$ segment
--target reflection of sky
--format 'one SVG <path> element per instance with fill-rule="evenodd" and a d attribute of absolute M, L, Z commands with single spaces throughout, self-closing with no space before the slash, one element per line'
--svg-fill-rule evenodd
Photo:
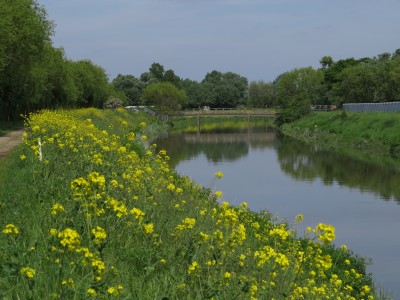
<path fill-rule="evenodd" d="M 306 226 L 314 226 L 320 222 L 335 225 L 337 237 L 335 244 L 339 246 L 345 244 L 356 253 L 373 259 L 373 265 L 368 267 L 368 271 L 372 272 L 378 284 L 383 284 L 388 287 L 400 297 L 400 206 L 394 201 L 383 201 L 373 194 L 341 186 L 336 183 L 326 186 L 320 180 L 308 181 L 296 181 L 282 172 L 279 163 L 275 150 L 270 148 L 256 149 L 250 148 L 249 155 L 233 162 L 220 162 L 216 163 L 208 162 L 204 155 L 179 163 L 175 169 L 180 173 L 189 176 L 199 183 L 209 187 L 213 180 L 213 174 L 220 169 L 224 173 L 224 177 L 216 183 L 215 189 L 223 191 L 224 199 L 235 205 L 239 205 L 243 201 L 247 202 L 252 210 L 257 211 L 265 209 L 292 223 L 295 216 L 301 212 L 304 216 L 304 223 L 299 227 L 299 231 L 303 232 Z"/>

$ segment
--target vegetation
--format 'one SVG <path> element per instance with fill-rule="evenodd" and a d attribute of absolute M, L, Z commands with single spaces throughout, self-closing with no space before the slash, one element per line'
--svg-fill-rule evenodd
<path fill-rule="evenodd" d="M 0 120 L 7 121 L 18 119 L 20 115 L 44 108 L 91 107 L 103 107 L 104 102 L 111 96 L 124 99 L 126 95 L 117 93 L 109 83 L 105 70 L 94 64 L 90 60 L 70 61 L 65 57 L 63 49 L 54 48 L 51 44 L 51 38 L 54 26 L 48 19 L 44 8 L 38 5 L 36 1 L 30 0 L 18 0 L 12 1 L 0 0 Z"/>
<path fill-rule="evenodd" d="M 2 298 L 41 299 L 50 297 L 63 299 L 110 298 L 152 299 L 259 298 L 293 299 L 312 298 L 374 299 L 374 291 L 370 276 L 365 274 L 365 261 L 344 247 L 336 248 L 330 244 L 335 238 L 334 227 L 324 224 L 308 229 L 307 236 L 302 238 L 286 224 L 274 219 L 266 212 L 255 213 L 248 210 L 246 202 L 237 207 L 217 201 L 223 194 L 215 189 L 215 184 L 206 190 L 185 177 L 179 176 L 169 169 L 167 153 L 147 141 L 154 129 L 159 127 L 150 117 L 121 109 L 107 110 L 84 109 L 72 111 L 45 111 L 27 118 L 24 144 L 9 156 L 1 171 L 0 212 L 0 293 Z M 223 172 L 216 171 L 215 182 L 223 177 Z M 299 215 L 295 222 L 300 223 L 303 217 Z"/>
<path fill-rule="evenodd" d="M 154 106 L 157 112 L 163 114 L 171 114 L 181 109 L 186 100 L 186 95 L 183 90 L 179 90 L 176 86 L 169 82 L 152 83 L 146 87 L 143 92 L 142 99 L 143 103 L 149 106 Z"/>
<path fill-rule="evenodd" d="M 336 112 L 313 113 L 291 124 L 284 125 L 281 129 L 283 133 L 305 141 L 316 144 L 328 149 L 335 149 L 347 151 L 350 149 L 356 150 L 358 155 L 362 152 L 387 157 L 400 158 L 400 113 L 351 113 L 343 111 L 334 111 Z"/>

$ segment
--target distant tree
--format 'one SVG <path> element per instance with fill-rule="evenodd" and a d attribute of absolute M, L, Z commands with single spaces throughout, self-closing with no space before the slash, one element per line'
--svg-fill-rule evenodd
<path fill-rule="evenodd" d="M 202 83 L 209 92 L 209 101 L 212 106 L 219 107 L 236 107 L 239 105 L 246 105 L 248 97 L 248 83 L 247 78 L 241 76 L 232 72 L 223 73 L 214 70 L 206 75 L 202 82 Z"/>
<path fill-rule="evenodd" d="M 130 105 L 139 105 L 142 93 L 145 86 L 145 83 L 132 75 L 123 75 L 119 74 L 112 82 L 112 85 L 116 91 L 118 91 L 122 92 L 126 95 L 127 99 L 127 104 Z"/>
<path fill-rule="evenodd" d="M 280 75 L 278 80 L 275 81 L 275 94 L 277 102 L 283 109 L 277 121 L 278 125 L 294 121 L 309 113 L 311 109 L 311 104 L 320 104 L 321 95 L 323 80 L 323 72 L 320 70 L 315 70 L 310 67 L 293 70 Z"/>
<path fill-rule="evenodd" d="M 74 79 L 78 94 L 77 99 L 77 105 L 80 107 L 93 107 L 102 108 L 105 101 L 113 94 L 112 86 L 108 83 L 108 79 L 104 69 L 94 64 L 89 60 L 82 60 L 75 62 L 71 62 L 72 71 L 74 75 Z"/>
<path fill-rule="evenodd" d="M 182 106 L 185 102 L 187 98 L 186 93 L 182 90 L 178 89 L 176 86 L 169 82 L 158 82 L 160 83 L 149 84 L 144 90 L 142 96 L 142 101 L 144 105 L 154 106 L 155 110 L 160 113 L 165 114 L 170 114 L 173 112 L 180 110 Z"/>
<path fill-rule="evenodd" d="M 273 105 L 274 101 L 274 96 L 273 89 L 274 87 L 272 82 L 267 83 L 263 81 L 254 81 L 250 83 L 249 90 L 249 95 L 248 106 L 256 108 L 261 108 L 270 107 Z"/>
<path fill-rule="evenodd" d="M 175 74 L 173 70 L 170 69 L 166 71 L 165 72 L 163 76 L 163 80 L 161 81 L 173 83 L 175 86 L 180 87 L 180 81 L 181 81 L 180 77 Z"/>
<path fill-rule="evenodd" d="M 0 112 L 3 119 L 8 120 L 15 118 L 29 109 L 30 99 L 38 97 L 31 85 L 34 81 L 32 78 L 32 73 L 35 62 L 42 59 L 43 51 L 45 47 L 51 43 L 50 38 L 53 32 L 53 26 L 51 22 L 47 20 L 46 11 L 33 0 L 0 0 Z"/>
<path fill-rule="evenodd" d="M 327 67 L 329 68 L 333 63 L 334 62 L 331 56 L 325 56 L 320 59 L 320 63 L 323 68 L 327 68 Z"/>
<path fill-rule="evenodd" d="M 149 72 L 159 81 L 163 81 L 164 77 L 164 73 L 165 71 L 163 65 L 162 65 L 158 63 L 152 63 L 151 67 L 149 68 Z"/>
<path fill-rule="evenodd" d="M 180 81 L 180 85 L 181 87 L 185 92 L 187 96 L 187 101 L 184 106 L 190 108 L 199 108 L 203 106 L 208 106 L 211 104 L 209 95 L 208 91 L 205 85 L 202 84 L 196 81 L 194 81 L 189 79 L 185 79 Z"/>

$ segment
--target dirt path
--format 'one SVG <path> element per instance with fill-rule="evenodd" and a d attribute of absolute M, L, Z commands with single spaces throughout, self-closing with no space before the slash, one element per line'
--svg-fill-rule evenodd
<path fill-rule="evenodd" d="M 9 133 L 4 136 L 0 136 L 0 157 L 7 155 L 10 151 L 22 141 L 22 138 L 23 130 L 17 130 Z"/>

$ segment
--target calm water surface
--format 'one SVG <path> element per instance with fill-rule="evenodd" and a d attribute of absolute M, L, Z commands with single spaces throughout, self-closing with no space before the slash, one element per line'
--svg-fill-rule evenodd
<path fill-rule="evenodd" d="M 245 126 L 236 130 L 228 130 L 216 132 L 171 134 L 167 137 L 157 141 L 159 147 L 165 148 L 171 157 L 171 163 L 178 173 L 188 176 L 204 186 L 210 187 L 213 182 L 213 174 L 220 169 L 225 174 L 215 188 L 222 191 L 224 200 L 237 206 L 245 200 L 253 211 L 267 210 L 292 223 L 296 215 L 300 213 L 304 215 L 304 220 L 298 230 L 302 233 L 307 226 L 315 226 L 320 222 L 334 225 L 336 229 L 336 246 L 346 245 L 356 253 L 373 260 L 367 269 L 371 272 L 377 285 L 390 293 L 396 300 L 400 298 L 400 171 L 390 167 L 370 162 L 366 162 L 335 153 L 318 150 L 286 137 L 278 137 L 274 131 L 266 127 L 253 128 Z"/>

